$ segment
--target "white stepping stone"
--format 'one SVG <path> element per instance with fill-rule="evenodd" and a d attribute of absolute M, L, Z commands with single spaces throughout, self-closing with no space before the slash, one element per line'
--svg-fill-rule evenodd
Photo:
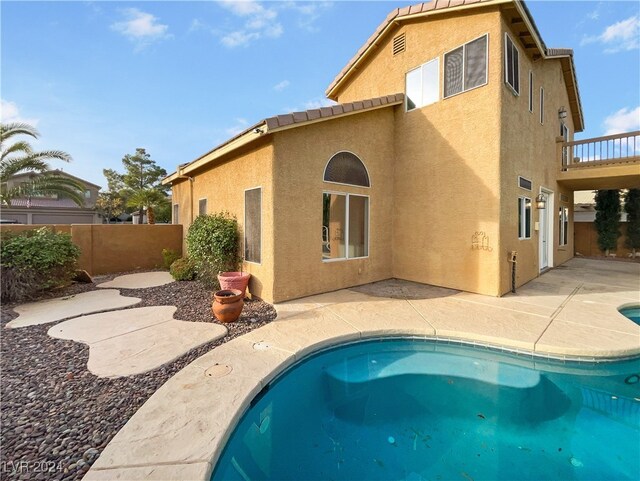
<path fill-rule="evenodd" d="M 14 328 L 44 324 L 72 317 L 108 310 L 123 308 L 139 303 L 142 299 L 138 298 L 121 296 L 118 290 L 97 290 L 70 296 L 20 305 L 13 309 L 20 315 L 15 319 L 9 322 L 5 327 Z"/>
<path fill-rule="evenodd" d="M 219 324 L 176 320 L 172 318 L 177 308 L 173 306 L 152 306 L 90 315 L 69 320 L 49 328 L 48 334 L 55 338 L 72 340 L 88 344 L 90 349 L 87 367 L 92 373 L 100 377 L 117 377 L 135 375 L 155 369 L 178 358 L 190 350 L 226 335 L 227 329 Z"/>
<path fill-rule="evenodd" d="M 134 289 L 155 287 L 171 283 L 175 281 L 169 272 L 161 271 L 156 271 L 152 272 L 146 272 L 119 276 L 110 281 L 99 284 L 97 287 L 104 288 L 115 288 Z"/>

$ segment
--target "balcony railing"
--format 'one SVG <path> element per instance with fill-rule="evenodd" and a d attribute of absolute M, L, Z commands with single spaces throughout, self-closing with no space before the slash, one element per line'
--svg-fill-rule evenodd
<path fill-rule="evenodd" d="M 561 156 L 562 166 L 562 170 L 567 170 L 575 168 L 579 168 L 594 167 L 635 162 L 640 160 L 640 131 L 635 131 L 626 133 L 569 142 L 562 142 Z"/>

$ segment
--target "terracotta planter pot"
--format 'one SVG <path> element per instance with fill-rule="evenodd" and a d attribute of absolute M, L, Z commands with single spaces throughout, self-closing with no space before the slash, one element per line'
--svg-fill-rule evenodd
<path fill-rule="evenodd" d="M 246 291 L 251 274 L 243 272 L 223 272 L 218 275 L 219 284 L 222 290 L 229 290 L 236 289 L 241 291 L 245 297 Z"/>
<path fill-rule="evenodd" d="M 239 317 L 242 311 L 244 303 L 243 300 L 244 295 L 242 291 L 234 289 L 235 290 L 221 290 L 214 293 L 214 300 L 212 304 L 212 310 L 215 317 L 222 323 L 228 323 L 236 321 Z"/>

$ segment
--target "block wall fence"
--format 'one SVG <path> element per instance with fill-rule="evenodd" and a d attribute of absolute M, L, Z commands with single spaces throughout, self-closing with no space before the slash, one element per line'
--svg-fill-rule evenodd
<path fill-rule="evenodd" d="M 81 255 L 78 261 L 79 268 L 85 270 L 91 275 L 98 275 L 130 271 L 142 269 L 151 269 L 163 266 L 162 249 L 171 249 L 182 255 L 182 225 L 170 225 L 74 224 L 66 225 L 57 224 L 53 225 L 2 225 L 1 232 L 19 232 L 36 229 L 42 227 L 47 227 L 56 232 L 63 232 L 71 235 L 72 240 L 81 250 Z"/>

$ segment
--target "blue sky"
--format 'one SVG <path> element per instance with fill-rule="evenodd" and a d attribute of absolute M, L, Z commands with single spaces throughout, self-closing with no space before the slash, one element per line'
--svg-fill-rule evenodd
<path fill-rule="evenodd" d="M 392 9 L 416 2 L 347 1 L 277 2 L 273 1 L 117 2 L 15 2 L 1 1 L 1 96 L 3 121 L 26 121 L 35 124 L 42 134 L 37 149 L 62 148 L 73 156 L 73 163 L 52 165 L 104 187 L 103 168 L 122 169 L 121 158 L 141 146 L 170 173 L 181 163 L 191 161 L 244 128 L 268 116 L 325 105 L 324 89 Z M 580 138 L 597 136 L 612 132 L 640 129 L 640 2 L 583 2 L 529 1 L 528 5 L 548 47 L 573 47 L 587 128 Z"/>

